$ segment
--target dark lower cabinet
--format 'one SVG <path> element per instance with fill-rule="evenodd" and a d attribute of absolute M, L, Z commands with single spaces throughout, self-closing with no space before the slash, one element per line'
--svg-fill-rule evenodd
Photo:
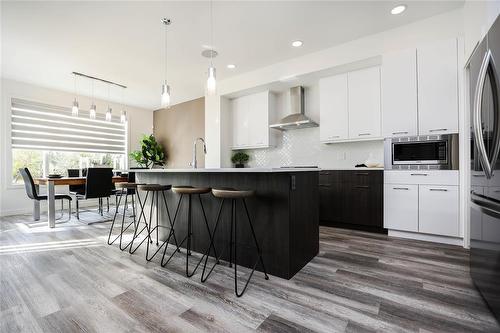
<path fill-rule="evenodd" d="M 383 170 L 324 170 L 320 172 L 319 179 L 320 209 L 320 225 L 343 227 L 378 232 L 387 232 L 383 227 Z"/>

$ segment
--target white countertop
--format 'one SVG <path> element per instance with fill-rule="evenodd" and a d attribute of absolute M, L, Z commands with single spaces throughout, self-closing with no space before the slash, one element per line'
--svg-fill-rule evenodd
<path fill-rule="evenodd" d="M 199 168 L 195 169 L 191 168 L 186 168 L 184 169 L 131 169 L 126 171 L 138 173 L 209 173 L 213 172 L 218 173 L 268 173 L 291 172 L 322 171 L 318 168 Z"/>
<path fill-rule="evenodd" d="M 384 167 L 338 167 L 339 168 L 335 167 L 331 168 L 324 168 L 321 170 L 384 170 Z"/>

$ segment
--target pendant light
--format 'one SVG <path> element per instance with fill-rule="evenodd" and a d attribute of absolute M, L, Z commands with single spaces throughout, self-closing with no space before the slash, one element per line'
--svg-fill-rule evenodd
<path fill-rule="evenodd" d="M 171 20 L 167 18 L 163 18 L 162 21 L 165 27 L 165 52 L 164 83 L 162 84 L 161 101 L 161 107 L 164 108 L 169 108 L 171 102 L 170 87 L 167 83 L 167 58 L 168 52 L 167 45 L 168 29 L 167 27 L 171 24 Z"/>
<path fill-rule="evenodd" d="M 112 120 L 112 109 L 109 105 L 110 95 L 110 86 L 108 83 L 108 107 L 105 116 L 105 120 L 109 122 Z"/>
<path fill-rule="evenodd" d="M 74 91 L 75 95 L 71 111 L 72 115 L 73 116 L 78 117 L 79 111 L 79 104 L 77 98 L 77 78 L 75 74 L 74 76 Z"/>
<path fill-rule="evenodd" d="M 122 109 L 120 119 L 121 123 L 123 123 L 127 122 L 127 113 L 125 109 L 124 98 L 124 92 L 125 88 L 122 88 L 122 94 L 121 99 Z"/>
<path fill-rule="evenodd" d="M 209 10 L 210 20 L 210 48 L 211 46 L 210 55 L 210 65 L 208 69 L 208 76 L 206 84 L 207 93 L 210 95 L 214 95 L 216 91 L 216 69 L 213 64 L 213 59 L 215 51 L 214 52 L 213 39 L 213 2 L 214 1 L 210 0 L 210 6 Z"/>
<path fill-rule="evenodd" d="M 91 80 L 91 85 L 92 99 L 92 103 L 89 112 L 89 118 L 91 119 L 95 119 L 96 117 L 96 106 L 94 100 L 94 80 Z"/>

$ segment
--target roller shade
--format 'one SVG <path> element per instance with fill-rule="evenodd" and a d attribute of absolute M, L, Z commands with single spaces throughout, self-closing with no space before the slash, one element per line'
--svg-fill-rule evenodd
<path fill-rule="evenodd" d="M 69 151 L 122 154 L 126 154 L 126 125 L 116 117 L 109 122 L 102 119 L 89 119 L 88 112 L 81 112 L 78 117 L 72 116 L 70 108 L 49 105 L 18 99 L 11 99 L 11 135 L 13 148 L 46 150 Z"/>

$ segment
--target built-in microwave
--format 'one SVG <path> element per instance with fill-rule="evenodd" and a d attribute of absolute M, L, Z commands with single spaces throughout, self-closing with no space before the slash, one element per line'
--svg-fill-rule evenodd
<path fill-rule="evenodd" d="M 458 134 L 447 134 L 445 135 L 434 135 L 403 137 L 387 138 L 384 143 L 385 145 L 384 150 L 385 154 L 384 163 L 386 169 L 413 170 L 433 170 L 431 169 L 457 170 L 459 161 L 458 150 Z"/>

